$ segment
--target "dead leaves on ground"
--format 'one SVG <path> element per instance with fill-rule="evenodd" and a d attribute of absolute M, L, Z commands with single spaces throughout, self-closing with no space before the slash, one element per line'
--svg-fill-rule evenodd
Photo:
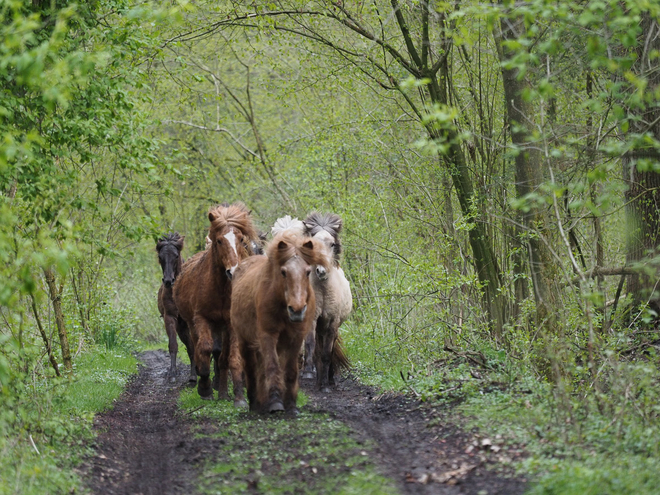
<path fill-rule="evenodd" d="M 406 476 L 406 482 L 426 484 L 432 481 L 438 483 L 453 485 L 457 484 L 470 472 L 478 466 L 475 464 L 462 463 L 459 468 L 441 473 L 424 473 L 420 476 L 416 477 L 409 473 Z"/>

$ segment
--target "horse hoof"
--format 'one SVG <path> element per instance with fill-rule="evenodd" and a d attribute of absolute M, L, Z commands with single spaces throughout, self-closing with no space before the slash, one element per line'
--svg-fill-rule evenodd
<path fill-rule="evenodd" d="M 238 400 L 234 400 L 234 407 L 237 408 L 246 408 L 248 407 L 248 403 L 243 399 L 236 399 Z"/>
<path fill-rule="evenodd" d="M 281 412 L 285 410 L 285 409 L 282 402 L 280 401 L 275 401 L 270 404 L 269 408 L 269 412 L 272 413 Z"/>
<path fill-rule="evenodd" d="M 294 407 L 294 408 L 287 410 L 286 413 L 288 416 L 297 417 L 300 413 L 297 407 Z"/>
<path fill-rule="evenodd" d="M 214 399 L 213 394 L 212 394 L 208 396 L 201 396 L 199 397 L 203 400 L 207 400 L 210 401 Z"/>
<path fill-rule="evenodd" d="M 197 377 L 195 376 L 191 376 L 188 378 L 188 382 L 191 383 L 196 384 L 197 380 Z"/>
<path fill-rule="evenodd" d="M 314 373 L 309 371 L 307 372 L 303 372 L 302 375 L 302 379 L 314 379 L 315 377 Z"/>

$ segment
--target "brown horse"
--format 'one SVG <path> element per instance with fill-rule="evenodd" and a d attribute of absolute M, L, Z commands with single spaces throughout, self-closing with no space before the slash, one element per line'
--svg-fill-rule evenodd
<path fill-rule="evenodd" d="M 293 414 L 297 413 L 296 404 L 298 388 L 298 354 L 305 337 L 310 330 L 316 312 L 314 291 L 311 286 L 310 277 L 313 265 L 327 266 L 327 259 L 320 250 L 321 246 L 313 239 L 307 239 L 284 232 L 276 236 L 266 249 L 266 255 L 255 256 L 242 263 L 236 272 L 231 309 L 231 318 L 244 362 L 250 410 L 260 412 L 276 412 L 285 410 Z"/>
<path fill-rule="evenodd" d="M 352 297 L 350 285 L 339 265 L 339 257 L 341 253 L 341 245 L 339 234 L 342 228 L 342 220 L 338 215 L 331 213 L 324 214 L 313 212 L 304 220 L 305 234 L 322 243 L 330 260 L 328 269 L 318 265 L 312 275 L 312 284 L 316 297 L 316 315 L 312 330 L 305 340 L 305 362 L 303 378 L 313 378 L 312 355 L 316 368 L 318 388 L 326 393 L 334 383 L 335 372 L 340 368 L 349 368 L 349 362 L 341 345 L 339 327 L 352 311 Z"/>
<path fill-rule="evenodd" d="M 162 283 L 158 292 L 158 308 L 164 323 L 169 342 L 168 346 L 171 360 L 171 364 L 168 373 L 169 380 L 173 383 L 176 379 L 176 360 L 178 349 L 177 334 L 186 347 L 191 363 L 190 381 L 197 381 L 194 366 L 194 353 L 188 328 L 184 320 L 180 316 L 173 297 L 173 285 L 182 268 L 182 260 L 181 253 L 184 243 L 184 237 L 175 232 L 161 237 L 157 242 L 156 250 L 163 273 Z"/>
<path fill-rule="evenodd" d="M 190 328 L 194 347 L 194 360 L 199 377 L 198 390 L 201 397 L 209 399 L 213 398 L 213 388 L 217 389 L 220 397 L 227 395 L 227 373 L 231 370 L 235 398 L 234 406 L 246 406 L 243 390 L 242 365 L 231 323 L 230 310 L 232 291 L 232 278 L 239 263 L 251 254 L 250 241 L 257 239 L 248 209 L 241 203 L 222 205 L 212 208 L 207 215 L 210 221 L 209 238 L 212 244 L 205 251 L 198 253 L 186 262 L 174 289 L 174 298 L 180 313 Z M 214 358 L 214 379 L 212 385 L 210 379 L 210 368 L 211 354 Z"/>

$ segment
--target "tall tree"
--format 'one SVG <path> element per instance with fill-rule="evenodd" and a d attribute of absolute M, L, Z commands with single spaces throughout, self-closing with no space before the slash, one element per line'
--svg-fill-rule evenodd
<path fill-rule="evenodd" d="M 452 84 L 448 61 L 453 47 L 453 35 L 449 25 L 451 7 L 422 1 L 414 5 L 393 0 L 389 2 L 376 2 L 373 7 L 326 0 L 302 7 L 298 2 L 278 1 L 255 9 L 235 3 L 223 13 L 220 21 L 171 38 L 168 42 L 174 43 L 204 35 L 231 26 L 278 31 L 310 40 L 332 51 L 335 56 L 354 65 L 369 81 L 374 82 L 382 89 L 398 93 L 440 152 L 439 160 L 449 174 L 463 215 L 469 223 L 468 237 L 472 252 L 471 262 L 483 289 L 483 304 L 495 334 L 499 335 L 506 320 L 506 303 L 501 287 L 501 275 L 492 243 L 480 214 L 472 176 L 455 120 L 457 115 L 449 106 L 449 89 Z M 410 78 L 424 82 L 418 88 L 418 96 L 412 95 L 399 82 Z"/>
<path fill-rule="evenodd" d="M 635 273 L 628 276 L 628 290 L 636 304 L 648 303 L 650 308 L 655 312 L 656 318 L 660 318 L 660 289 L 657 283 L 660 266 L 659 256 L 660 232 L 660 71 L 658 67 L 658 59 L 660 52 L 660 13 L 656 7 L 655 12 L 647 11 L 637 12 L 640 19 L 639 27 L 634 48 L 635 61 L 631 71 L 637 80 L 637 87 L 628 102 L 629 117 L 625 123 L 633 143 L 632 148 L 623 158 L 623 177 L 629 188 L 626 195 L 629 224 L 627 259 L 627 264 L 638 265 Z"/>

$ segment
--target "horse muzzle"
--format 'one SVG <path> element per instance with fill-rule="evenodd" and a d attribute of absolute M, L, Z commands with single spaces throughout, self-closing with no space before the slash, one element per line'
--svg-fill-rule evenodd
<path fill-rule="evenodd" d="M 303 321 L 306 313 L 307 305 L 305 305 L 300 311 L 296 311 L 290 306 L 287 307 L 289 317 L 290 321 L 295 322 L 299 322 Z"/>
<path fill-rule="evenodd" d="M 328 272 L 325 267 L 318 265 L 315 267 L 316 274 L 319 280 L 326 280 L 328 277 Z"/>
<path fill-rule="evenodd" d="M 163 279 L 163 283 L 166 288 L 171 288 L 174 282 L 174 279 Z"/>
<path fill-rule="evenodd" d="M 234 273 L 238 265 L 235 265 L 228 269 L 226 269 L 226 274 L 227 278 L 231 281 L 233 279 Z"/>

